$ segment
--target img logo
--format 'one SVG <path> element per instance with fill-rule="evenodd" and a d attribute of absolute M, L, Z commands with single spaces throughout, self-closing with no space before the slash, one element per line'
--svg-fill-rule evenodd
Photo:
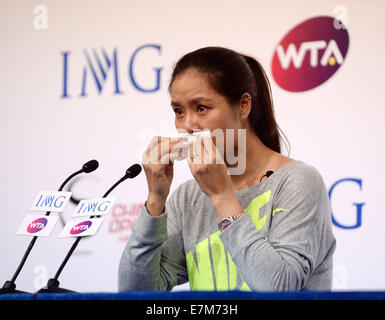
<path fill-rule="evenodd" d="M 119 59 L 118 48 L 113 48 L 113 50 L 97 49 L 84 49 L 83 54 L 73 53 L 69 50 L 61 52 L 62 60 L 62 85 L 61 98 L 70 98 L 74 95 L 78 97 L 88 97 L 91 92 L 101 95 L 105 87 L 112 88 L 114 96 L 125 93 L 121 79 L 128 80 L 134 89 L 142 93 L 152 93 L 160 90 L 161 80 L 162 66 L 156 66 L 160 63 L 159 59 L 162 54 L 162 47 L 158 44 L 144 44 L 134 50 L 134 52 L 125 57 L 123 61 L 127 65 L 122 65 L 122 61 Z"/>
<path fill-rule="evenodd" d="M 92 225 L 92 222 L 88 220 L 77 224 L 71 228 L 70 233 L 72 235 L 76 235 L 85 231 Z"/>
<path fill-rule="evenodd" d="M 319 16 L 305 21 L 296 26 L 287 33 L 276 47 L 272 61 L 272 74 L 274 79 L 279 86 L 287 91 L 296 92 L 303 92 L 314 88 L 320 85 L 329 79 L 339 68 L 344 62 L 349 46 L 349 36 L 346 28 L 335 28 L 335 17 Z"/>
<path fill-rule="evenodd" d="M 45 228 L 46 224 L 47 226 L 48 220 L 45 218 L 38 218 L 30 223 L 27 228 L 27 232 L 30 233 L 35 233 L 40 231 Z"/>

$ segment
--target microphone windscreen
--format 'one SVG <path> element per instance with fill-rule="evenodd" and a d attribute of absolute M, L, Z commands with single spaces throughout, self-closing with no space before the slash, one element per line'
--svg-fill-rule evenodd
<path fill-rule="evenodd" d="M 99 164 L 97 160 L 92 160 L 88 161 L 88 162 L 84 164 L 82 168 L 85 173 L 89 173 L 94 171 L 98 168 Z"/>
<path fill-rule="evenodd" d="M 126 174 L 125 177 L 128 178 L 133 178 L 135 177 L 141 172 L 142 168 L 139 164 L 135 164 L 126 170 Z"/>
<path fill-rule="evenodd" d="M 269 177 L 275 172 L 273 171 L 267 171 L 266 174 L 267 177 Z"/>

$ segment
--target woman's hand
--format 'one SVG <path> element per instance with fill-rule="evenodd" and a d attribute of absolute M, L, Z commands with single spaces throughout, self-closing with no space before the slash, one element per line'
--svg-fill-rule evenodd
<path fill-rule="evenodd" d="M 160 216 L 164 211 L 165 203 L 169 192 L 173 177 L 173 161 L 177 158 L 181 156 L 182 148 L 181 139 L 176 139 L 160 137 L 153 137 L 143 156 L 142 165 L 146 175 L 148 186 L 148 197 L 146 203 L 146 207 L 149 214 L 153 216 Z"/>
<path fill-rule="evenodd" d="M 227 168 L 223 160 L 219 151 L 216 147 L 211 138 L 198 138 L 190 147 L 190 151 L 188 159 L 189 166 L 192 174 L 197 181 L 201 189 L 210 199 L 217 212 L 219 219 L 233 215 L 237 215 L 241 213 L 242 209 L 238 199 L 232 187 L 231 177 L 228 173 Z"/>

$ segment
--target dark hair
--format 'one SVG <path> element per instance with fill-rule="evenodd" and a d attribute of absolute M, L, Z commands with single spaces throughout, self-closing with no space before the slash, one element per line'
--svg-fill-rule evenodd
<path fill-rule="evenodd" d="M 205 47 L 189 53 L 183 56 L 176 64 L 172 74 L 169 89 L 171 93 L 171 86 L 175 78 L 189 68 L 197 68 L 200 72 L 207 73 L 209 78 L 210 83 L 217 92 L 225 97 L 230 104 L 235 104 L 239 103 L 242 96 L 246 92 L 251 95 L 252 103 L 251 111 L 249 115 L 249 121 L 254 131 L 262 142 L 271 149 L 277 152 L 281 153 L 281 141 L 283 135 L 286 144 L 287 140 L 278 125 L 275 119 L 270 84 L 266 75 L 261 65 L 254 59 L 229 49 L 220 47 Z"/>

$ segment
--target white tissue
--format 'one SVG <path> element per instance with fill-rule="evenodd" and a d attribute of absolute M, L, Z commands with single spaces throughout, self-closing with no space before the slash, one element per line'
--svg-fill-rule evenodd
<path fill-rule="evenodd" d="M 176 138 L 182 138 L 183 140 L 183 147 L 184 147 L 182 152 L 183 156 L 176 159 L 178 161 L 186 159 L 188 155 L 189 149 L 188 147 L 198 139 L 201 138 L 206 138 L 204 137 L 210 138 L 212 133 L 208 130 L 203 130 L 205 131 L 194 132 L 191 134 L 187 133 L 183 133 L 177 134 Z"/>
<path fill-rule="evenodd" d="M 202 138 L 206 138 L 204 137 L 210 138 L 211 136 L 211 132 L 208 130 L 203 130 L 205 131 L 194 132 L 191 134 L 187 133 L 183 133 L 177 134 L 177 136 L 175 137 L 184 139 L 190 144 L 192 143 L 197 140 L 195 139 Z"/>

